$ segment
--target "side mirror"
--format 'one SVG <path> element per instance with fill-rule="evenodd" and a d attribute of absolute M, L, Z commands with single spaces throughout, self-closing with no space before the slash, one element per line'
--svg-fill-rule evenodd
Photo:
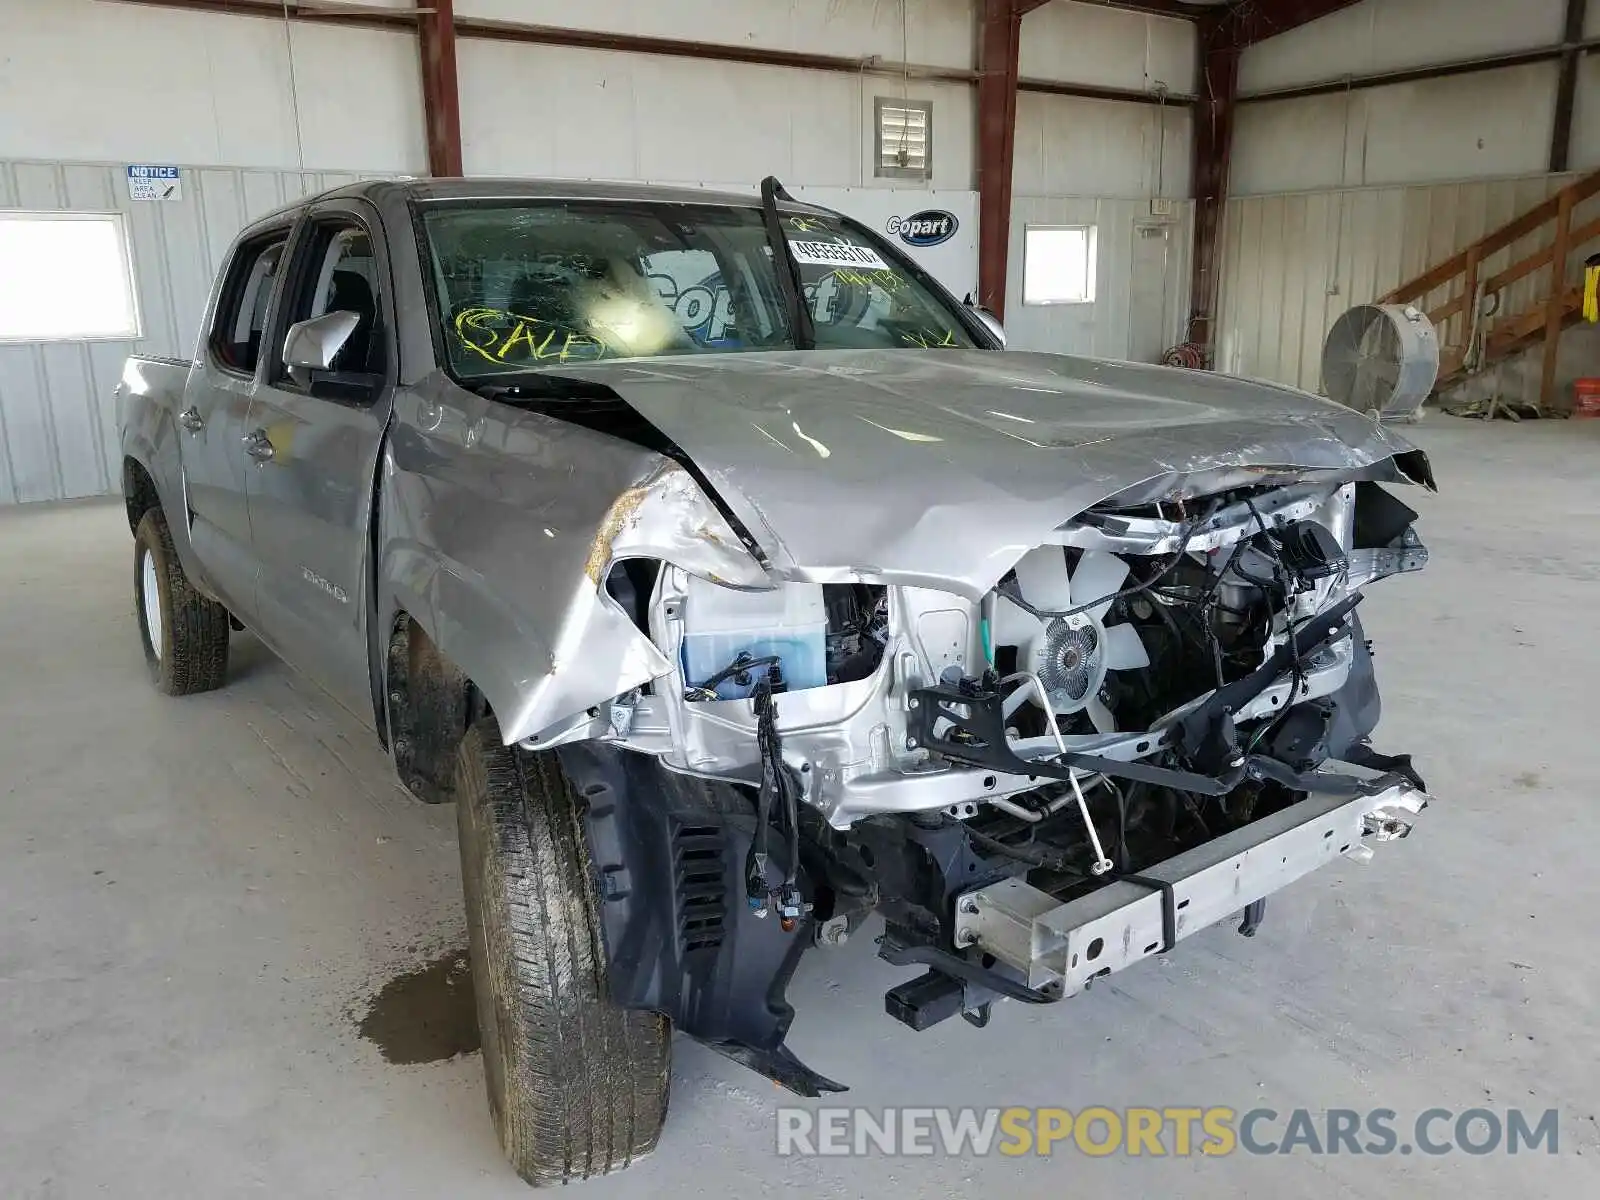
<path fill-rule="evenodd" d="M 1007 340 L 1003 326 L 998 318 L 992 311 L 976 302 L 973 296 L 969 293 L 964 301 L 966 305 L 986 328 L 998 341 L 1002 349 L 1006 348 Z"/>
<path fill-rule="evenodd" d="M 358 313 L 347 311 L 335 311 L 291 325 L 288 329 L 283 349 L 283 358 L 291 378 L 301 386 L 309 386 L 312 370 L 331 370 L 333 361 L 355 331 L 361 319 Z"/>

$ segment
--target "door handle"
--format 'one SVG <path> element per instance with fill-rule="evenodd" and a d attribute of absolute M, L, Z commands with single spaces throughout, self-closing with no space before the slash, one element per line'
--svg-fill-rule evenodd
<path fill-rule="evenodd" d="M 197 409 L 191 406 L 180 414 L 179 419 L 184 428 L 192 432 L 198 432 L 204 427 L 204 421 Z"/>
<path fill-rule="evenodd" d="M 260 463 L 264 463 L 273 459 L 275 450 L 265 430 L 258 428 L 245 435 L 243 441 L 247 453 L 251 458 Z"/>

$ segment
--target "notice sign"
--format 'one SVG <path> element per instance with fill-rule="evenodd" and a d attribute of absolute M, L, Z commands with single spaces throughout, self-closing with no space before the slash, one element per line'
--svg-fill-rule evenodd
<path fill-rule="evenodd" d="M 126 167 L 128 192 L 130 200 L 178 200 L 182 199 L 180 170 L 177 166 L 142 164 L 134 164 Z"/>

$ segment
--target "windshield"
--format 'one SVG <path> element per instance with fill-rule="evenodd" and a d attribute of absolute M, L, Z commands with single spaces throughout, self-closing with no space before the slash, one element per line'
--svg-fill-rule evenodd
<path fill-rule="evenodd" d="M 562 201 L 519 204 L 428 205 L 421 214 L 449 366 L 458 377 L 477 377 L 553 364 L 630 357 L 737 352 L 795 348 L 759 207 Z M 784 214 L 780 222 L 798 266 L 815 327 L 815 344 L 821 349 L 975 347 L 975 341 L 950 302 L 886 255 L 860 230 L 832 217 Z"/>

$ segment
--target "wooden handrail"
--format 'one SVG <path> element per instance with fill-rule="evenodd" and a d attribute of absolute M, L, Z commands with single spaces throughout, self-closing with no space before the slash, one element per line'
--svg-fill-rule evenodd
<path fill-rule="evenodd" d="M 1536 252 L 1483 281 L 1482 292 L 1487 295 L 1501 291 L 1510 285 L 1552 263 L 1555 247 L 1551 246 Z M 1436 327 L 1440 327 L 1451 318 L 1467 310 L 1467 295 L 1479 289 L 1464 287 L 1461 294 L 1426 314 Z M 1571 246 L 1576 247 L 1596 238 L 1600 238 L 1600 218 L 1596 218 L 1574 229 L 1569 237 Z"/>
<path fill-rule="evenodd" d="M 1458 294 L 1427 312 L 1444 342 L 1447 323 L 1460 316 L 1465 324 L 1459 341 L 1447 347 L 1442 381 L 1456 377 L 1470 348 L 1473 308 L 1479 296 L 1500 292 L 1513 283 L 1548 267 L 1551 283 L 1545 295 L 1525 311 L 1505 318 L 1484 330 L 1483 364 L 1543 340 L 1541 403 L 1548 406 L 1553 398 L 1560 333 L 1571 323 L 1582 303 L 1566 283 L 1566 270 L 1570 254 L 1576 248 L 1600 236 L 1600 217 L 1575 226 L 1572 217 L 1577 206 L 1600 194 L 1600 170 L 1573 181 L 1543 201 L 1404 284 L 1380 297 L 1377 304 L 1401 304 L 1414 302 L 1462 277 Z M 1552 222 L 1556 224 L 1551 244 L 1521 258 L 1480 283 L 1480 270 L 1490 257 Z"/>
<path fill-rule="evenodd" d="M 1476 248 L 1479 261 L 1527 236 L 1558 217 L 1562 196 L 1570 192 L 1573 207 L 1600 193 L 1600 170 L 1575 181 L 1537 205 L 1488 234 L 1455 255 L 1381 297 L 1377 304 L 1395 304 L 1411 302 L 1438 288 L 1466 270 L 1471 252 Z"/>

